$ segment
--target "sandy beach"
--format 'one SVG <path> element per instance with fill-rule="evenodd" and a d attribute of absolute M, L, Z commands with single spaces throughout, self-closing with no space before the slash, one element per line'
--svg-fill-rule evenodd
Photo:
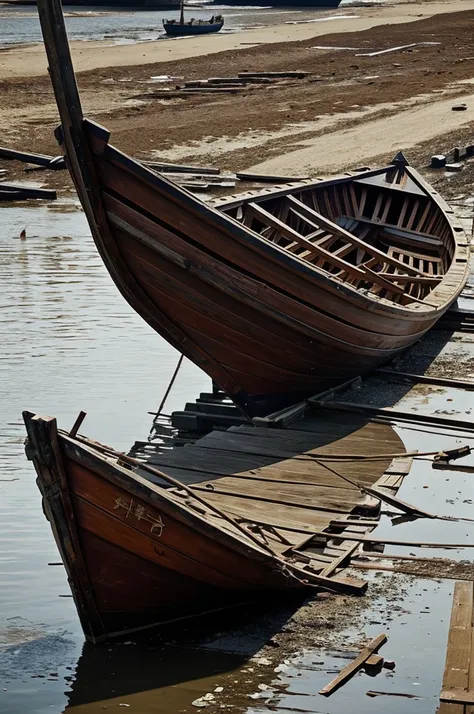
<path fill-rule="evenodd" d="M 210 163 L 232 170 L 255 169 L 264 172 L 293 175 L 330 173 L 369 162 L 385 160 L 402 147 L 424 168 L 432 154 L 451 149 L 453 141 L 472 140 L 469 133 L 474 115 L 474 59 L 469 31 L 474 21 L 474 0 L 458 0 L 453 3 L 430 2 L 329 11 L 316 21 L 261 28 L 227 35 L 170 42 L 162 41 L 118 46 L 102 42 L 73 42 L 73 55 L 86 114 L 111 129 L 113 144 L 139 158 L 160 158 L 171 161 Z M 34 44 L 0 52 L 0 80 L 2 87 L 0 126 L 5 146 L 57 155 L 53 131 L 58 119 L 49 82 L 43 46 Z M 154 91 L 187 80 L 232 76 L 245 69 L 264 71 L 303 70 L 309 73 L 307 78 L 251 87 L 237 94 L 202 95 L 168 99 L 153 97 Z M 48 182 L 61 188 L 67 184 L 67 175 L 48 175 Z M 449 181 L 449 190 L 466 181 L 471 169 Z M 22 176 L 23 166 L 3 163 L 12 176 Z M 171 85 L 156 83 L 153 78 L 164 74 L 176 78 Z M 466 112 L 452 112 L 453 101 L 466 102 Z"/>

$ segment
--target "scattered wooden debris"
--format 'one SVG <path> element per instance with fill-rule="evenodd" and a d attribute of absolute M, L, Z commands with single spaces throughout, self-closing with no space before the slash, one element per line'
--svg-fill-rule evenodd
<path fill-rule="evenodd" d="M 416 46 L 421 46 L 438 45 L 442 43 L 436 42 L 418 42 L 405 45 L 392 47 L 387 49 L 365 53 L 356 54 L 355 56 L 360 57 L 374 57 L 394 52 L 412 48 Z"/>
<path fill-rule="evenodd" d="M 309 179 L 309 177 L 290 177 L 286 176 L 266 175 L 248 173 L 242 172 L 238 172 L 236 175 L 237 179 L 243 181 L 259 183 L 260 182 L 264 183 L 268 182 L 271 183 L 290 183 L 304 181 Z"/>
<path fill-rule="evenodd" d="M 379 648 L 387 641 L 387 636 L 383 633 L 378 636 L 370 642 L 352 662 L 344 668 L 341 671 L 337 677 L 332 680 L 329 684 L 319 691 L 319 694 L 325 696 L 329 696 L 358 672 L 373 654 L 378 652 Z"/>
<path fill-rule="evenodd" d="M 444 168 L 446 164 L 446 156 L 444 155 L 433 155 L 431 158 L 430 167 L 433 168 Z"/>
<path fill-rule="evenodd" d="M 454 591 L 443 682 L 440 698 L 441 704 L 438 710 L 438 714 L 459 714 L 464 711 L 463 704 L 474 704 L 474 674 L 471 664 L 471 660 L 473 636 L 473 618 L 474 582 L 457 582 Z"/>
<path fill-rule="evenodd" d="M 389 696 L 406 698 L 415 699 L 423 699 L 427 698 L 419 695 L 409 693 L 391 692 L 378 691 L 372 690 L 366 691 L 366 695 L 370 697 L 385 696 Z"/>
<path fill-rule="evenodd" d="M 38 199 L 57 200 L 57 194 L 55 190 L 32 188 L 26 187 L 19 185 L 0 183 L 0 201 L 19 201 L 31 199 Z"/>
<path fill-rule="evenodd" d="M 161 172 L 170 173 L 183 173 L 216 175 L 220 174 L 220 168 L 183 165 L 170 163 L 149 161 L 142 161 L 143 165 L 149 168 L 155 169 Z"/>
<path fill-rule="evenodd" d="M 244 92 L 252 88 L 251 85 L 272 85 L 286 79 L 301 79 L 312 73 L 304 71 L 290 71 L 286 72 L 242 72 L 233 77 L 212 77 L 205 79 L 186 80 L 182 85 L 177 85 L 173 88 L 159 88 L 153 91 L 138 95 L 132 98 L 167 99 L 180 98 L 202 94 L 236 94 Z"/>
<path fill-rule="evenodd" d="M 270 79 L 287 78 L 294 78 L 301 79 L 311 74 L 311 72 L 307 71 L 282 71 L 280 72 L 276 71 L 262 72 L 245 71 L 237 73 L 239 78 L 266 78 Z"/>
<path fill-rule="evenodd" d="M 455 147 L 452 151 L 445 155 L 435 155 L 431 157 L 430 168 L 445 168 L 450 169 L 448 167 L 470 158 L 474 155 L 474 143 L 469 145 Z"/>
<path fill-rule="evenodd" d="M 467 110 L 467 105 L 464 103 L 463 103 L 456 105 L 452 106 L 452 111 L 463 111 Z"/>
<path fill-rule="evenodd" d="M 52 169 L 65 169 L 66 165 L 63 157 L 54 157 L 46 155 L 25 152 L 21 152 L 16 150 L 0 147 L 0 159 L 9 160 L 15 160 L 32 164 Z"/>
<path fill-rule="evenodd" d="M 363 667 L 369 674 L 374 674 L 381 670 L 384 664 L 384 659 L 381 655 L 373 654 L 368 658 Z"/>
<path fill-rule="evenodd" d="M 453 449 L 450 449 L 440 452 L 434 456 L 433 467 L 449 464 L 449 462 L 470 455 L 471 451 L 471 447 L 467 445 Z"/>

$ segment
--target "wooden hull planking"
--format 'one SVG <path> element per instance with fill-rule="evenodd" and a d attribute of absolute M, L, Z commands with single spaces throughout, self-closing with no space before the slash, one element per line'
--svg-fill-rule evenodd
<path fill-rule="evenodd" d="M 449 208 L 401 156 L 385 169 L 349 174 L 327 181 L 315 180 L 209 205 L 110 146 L 108 131 L 83 118 L 58 0 L 39 0 L 39 12 L 63 129 L 57 133 L 98 249 L 114 281 L 133 308 L 163 337 L 202 369 L 250 416 L 264 413 L 368 371 L 385 362 L 418 340 L 442 315 L 459 294 L 467 278 L 467 240 Z"/>
<path fill-rule="evenodd" d="M 68 573 L 69 580 L 86 637 L 95 642 L 123 633 L 227 608 L 256 598 L 263 592 L 300 588 L 301 584 L 280 568 L 274 559 L 248 541 L 212 524 L 161 489 L 108 461 L 103 456 L 57 432 L 55 420 L 25 414 L 29 445 L 29 456 L 34 462 L 47 516 Z"/>

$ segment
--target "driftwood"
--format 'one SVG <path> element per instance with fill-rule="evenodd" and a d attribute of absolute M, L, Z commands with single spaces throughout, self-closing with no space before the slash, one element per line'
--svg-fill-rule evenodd
<path fill-rule="evenodd" d="M 294 177 L 271 175 L 252 174 L 252 173 L 239 172 L 235 175 L 239 180 L 258 183 L 258 182 L 265 183 L 290 183 L 303 181 L 308 180 L 309 177 Z"/>
<path fill-rule="evenodd" d="M 380 634 L 365 647 L 358 656 L 350 664 L 343 668 L 337 677 L 332 680 L 329 684 L 319 691 L 319 694 L 325 696 L 329 696 L 341 686 L 356 674 L 358 670 L 362 668 L 369 658 L 378 651 L 381 646 L 387 641 L 387 636 L 384 634 Z"/>
<path fill-rule="evenodd" d="M 55 190 L 32 188 L 10 184 L 0 183 L 0 201 L 36 199 L 43 199 L 56 200 L 57 194 Z"/>
<path fill-rule="evenodd" d="M 148 161 L 142 161 L 141 163 L 145 166 L 159 171 L 165 173 L 176 173 L 183 174 L 181 173 L 203 174 L 216 175 L 220 174 L 220 169 L 212 167 L 205 167 L 180 165 L 171 163 Z"/>
<path fill-rule="evenodd" d="M 54 157 L 46 155 L 25 152 L 21 152 L 16 150 L 0 147 L 0 159 L 9 160 L 15 160 L 38 165 L 46 168 L 57 169 L 65 169 L 66 165 L 63 157 Z"/>
<path fill-rule="evenodd" d="M 422 699 L 426 698 L 415 694 L 410 693 L 390 692 L 378 691 L 372 690 L 366 691 L 366 695 L 370 697 L 385 696 L 389 696 L 406 698 L 415 699 Z"/>
<path fill-rule="evenodd" d="M 238 73 L 238 78 L 266 78 L 270 79 L 289 78 L 304 78 L 312 73 L 308 71 L 292 71 L 258 72 L 244 71 Z"/>

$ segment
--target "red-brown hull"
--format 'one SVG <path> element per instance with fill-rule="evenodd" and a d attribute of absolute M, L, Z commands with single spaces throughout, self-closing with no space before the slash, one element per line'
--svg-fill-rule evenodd
<path fill-rule="evenodd" d="M 462 229 L 438 195 L 408 165 L 402 155 L 388 168 L 273 190 L 263 196 L 249 198 L 245 205 L 238 199 L 218 210 L 110 146 L 108 131 L 83 118 L 59 0 L 40 0 L 38 7 L 62 127 L 57 134 L 98 249 L 111 276 L 129 303 L 156 331 L 201 368 L 251 416 L 295 400 L 297 394 L 316 392 L 381 364 L 420 338 L 444 313 L 460 292 L 467 277 L 467 244 Z M 378 228 L 389 225 L 388 237 Z"/>
<path fill-rule="evenodd" d="M 448 303 L 435 310 L 410 311 L 398 306 L 371 301 L 361 292 L 340 285 L 288 258 L 285 254 L 258 241 L 250 241 L 230 224 L 217 225 L 211 220 L 215 215 L 201 216 L 192 199 L 187 204 L 179 200 L 164 180 L 151 174 L 108 145 L 108 133 L 86 121 L 84 127 L 97 178 L 105 226 L 97 243 L 105 262 L 118 286 L 131 304 L 155 329 L 204 370 L 251 415 L 294 401 L 298 396 L 314 393 L 369 370 L 387 361 L 419 339 L 446 310 Z"/>
<path fill-rule="evenodd" d="M 33 457 L 38 475 L 38 484 L 43 494 L 45 510 L 67 569 L 72 590 L 86 636 L 95 642 L 121 633 L 223 609 L 252 600 L 268 590 L 286 590 L 301 586 L 299 582 L 281 571 L 264 552 L 253 551 L 249 544 L 230 536 L 167 496 L 166 492 L 110 463 L 99 454 L 58 436 L 54 421 L 48 421 L 49 433 L 38 431 L 44 423 L 26 419 L 31 444 L 47 444 L 54 456 L 54 464 L 47 468 L 37 449 Z"/>

